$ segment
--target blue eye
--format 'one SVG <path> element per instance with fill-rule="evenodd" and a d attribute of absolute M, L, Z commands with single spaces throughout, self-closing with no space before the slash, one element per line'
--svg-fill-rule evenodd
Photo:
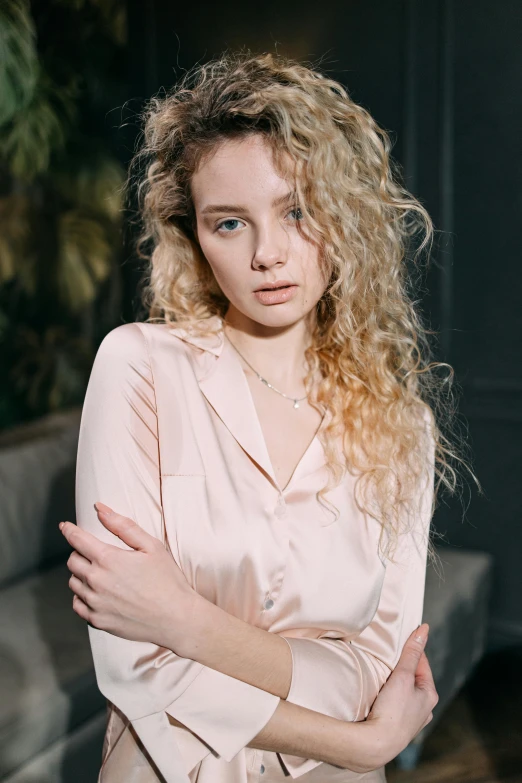
<path fill-rule="evenodd" d="M 228 226 L 228 228 L 225 228 L 225 233 L 229 233 L 234 230 L 238 226 L 234 226 L 230 227 L 230 224 L 237 224 L 240 222 L 236 219 L 228 219 L 219 224 L 218 224 L 217 228 L 220 230 L 225 227 Z"/>
<path fill-rule="evenodd" d="M 297 207 L 297 208 L 291 210 L 289 214 L 295 213 L 294 214 L 296 215 L 296 219 L 299 220 L 300 220 L 303 218 L 303 214 L 302 213 L 301 208 Z"/>

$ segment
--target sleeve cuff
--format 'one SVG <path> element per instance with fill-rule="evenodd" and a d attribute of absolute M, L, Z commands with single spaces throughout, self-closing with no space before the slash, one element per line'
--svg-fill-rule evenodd
<path fill-rule="evenodd" d="M 283 637 L 290 647 L 293 661 L 291 686 L 286 700 L 295 704 L 343 721 L 354 721 L 358 719 L 366 683 L 362 674 L 360 663 L 350 644 L 342 640 L 329 638 L 315 639 L 299 637 Z M 291 777 L 298 778 L 324 762 L 287 754 L 279 754 Z"/>
<path fill-rule="evenodd" d="M 362 679 L 360 666 L 350 644 L 338 639 L 323 638 L 319 639 L 284 637 L 291 649 L 293 662 L 292 683 L 286 700 L 293 703 L 343 721 L 353 721 L 357 719 L 362 693 Z"/>
<path fill-rule="evenodd" d="M 186 689 L 165 711 L 188 728 L 213 749 L 228 762 L 255 737 L 271 718 L 280 702 L 280 698 L 263 690 L 205 666 Z"/>

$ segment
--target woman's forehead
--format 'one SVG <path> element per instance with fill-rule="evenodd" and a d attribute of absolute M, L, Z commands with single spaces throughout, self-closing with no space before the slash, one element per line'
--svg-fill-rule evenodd
<path fill-rule="evenodd" d="M 248 203 L 255 199 L 270 202 L 275 198 L 282 197 L 294 189 L 292 183 L 282 176 L 273 155 L 271 145 L 258 134 L 239 139 L 228 139 L 220 143 L 210 156 L 205 159 L 192 177 L 191 188 L 196 207 L 202 211 L 221 205 L 236 205 L 239 199 Z"/>

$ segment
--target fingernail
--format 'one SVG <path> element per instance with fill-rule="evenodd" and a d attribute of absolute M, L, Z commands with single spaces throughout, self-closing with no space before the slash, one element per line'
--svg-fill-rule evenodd
<path fill-rule="evenodd" d="M 65 523 L 64 521 L 61 521 L 58 526 L 61 531 Z"/>
<path fill-rule="evenodd" d="M 420 625 L 425 625 L 425 627 L 424 631 L 417 634 L 414 638 L 416 642 L 422 643 L 426 642 L 428 637 L 429 631 L 429 626 L 426 624 L 422 624 Z M 422 626 L 418 626 L 419 629 Z"/>
<path fill-rule="evenodd" d="M 111 515 L 113 513 L 111 508 L 100 502 L 98 502 L 93 505 L 98 513 L 102 513 L 107 515 Z"/>

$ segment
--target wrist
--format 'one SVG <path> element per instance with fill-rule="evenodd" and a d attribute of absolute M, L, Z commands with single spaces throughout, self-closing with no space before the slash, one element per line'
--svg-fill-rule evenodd
<path fill-rule="evenodd" d="M 395 757 L 399 751 L 390 731 L 384 731 L 380 723 L 374 720 L 366 720 L 355 722 L 346 722 L 345 727 L 347 738 L 344 748 L 345 752 L 342 766 L 358 773 L 367 773 L 381 768 Z"/>
<path fill-rule="evenodd" d="M 200 643 L 201 638 L 200 633 L 203 626 L 201 616 L 208 602 L 194 590 L 191 589 L 176 597 L 176 608 L 173 613 L 171 605 L 169 614 L 164 623 L 166 640 L 163 646 L 171 650 L 178 656 L 195 660 L 194 653 Z"/>
<path fill-rule="evenodd" d="M 186 631 L 183 640 L 183 656 L 213 668 L 220 669 L 215 664 L 213 651 L 220 649 L 230 627 L 230 623 L 234 621 L 239 622 L 224 610 L 194 591 L 192 595 L 188 600 L 186 606 L 186 619 L 184 623 Z"/>

